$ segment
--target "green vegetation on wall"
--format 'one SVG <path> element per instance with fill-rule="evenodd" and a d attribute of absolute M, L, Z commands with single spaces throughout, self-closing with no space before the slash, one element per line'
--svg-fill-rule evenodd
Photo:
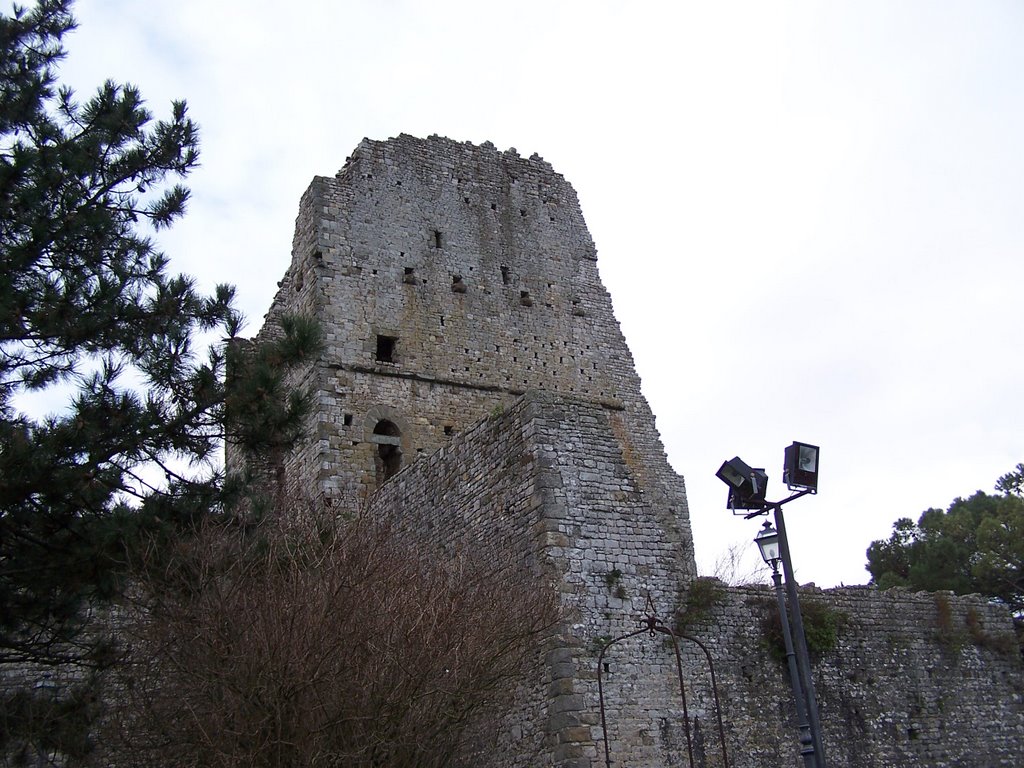
<path fill-rule="evenodd" d="M 842 628 L 848 619 L 847 614 L 832 607 L 820 600 L 806 599 L 801 602 L 801 613 L 808 650 L 813 657 L 821 657 L 834 649 Z M 778 659 L 785 659 L 785 645 L 776 601 L 766 601 L 762 629 L 767 646 Z"/>
<path fill-rule="evenodd" d="M 685 634 L 690 631 L 696 626 L 708 620 L 712 615 L 713 609 L 724 601 L 727 593 L 726 584 L 716 577 L 698 577 L 692 581 L 680 596 L 680 604 L 674 615 L 674 631 L 678 634 Z"/>

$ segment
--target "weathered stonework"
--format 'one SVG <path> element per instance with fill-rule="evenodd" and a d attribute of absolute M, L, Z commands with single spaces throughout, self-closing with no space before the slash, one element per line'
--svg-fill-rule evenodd
<path fill-rule="evenodd" d="M 626 460 L 614 423 L 618 414 L 595 403 L 531 390 L 507 411 L 485 419 L 426 459 L 419 461 L 386 483 L 370 501 L 369 513 L 397 517 L 416 535 L 452 548 L 499 541 L 517 552 L 526 566 L 539 569 L 561 594 L 569 616 L 545 655 L 545 662 L 505 730 L 511 742 L 496 765 L 519 766 L 537 765 L 590 766 L 597 755 L 596 734 L 598 719 L 594 648 L 603 639 L 629 630 L 647 595 L 668 611 L 691 575 L 689 549 L 672 527 L 673 518 L 648 497 Z M 656 648 L 630 685 L 629 699 L 671 718 L 678 707 L 671 685 L 676 669 L 667 648 Z M 654 741 L 630 750 L 631 764 L 659 765 L 659 744 Z M 642 729 L 649 719 L 640 709 L 620 715 L 631 729 Z M 611 697 L 610 707 L 624 706 L 617 696 Z"/>
<path fill-rule="evenodd" d="M 412 534 L 451 548 L 501 542 L 560 593 L 568 618 L 551 639 L 499 731 L 499 750 L 474 757 L 474 765 L 593 768 L 604 763 L 597 694 L 597 651 L 611 638 L 633 630 L 648 597 L 666 620 L 681 606 L 696 574 L 683 480 L 671 470 L 596 265 L 596 253 L 571 186 L 543 160 L 442 139 L 402 137 L 384 142 L 363 141 L 335 178 L 316 177 L 300 203 L 292 259 L 260 336 L 275 334 L 283 312 L 310 313 L 322 321 L 327 341 L 322 358 L 301 374 L 318 402 L 309 437 L 284 463 L 292 493 L 321 498 L 343 510 L 361 510 L 399 520 Z M 1011 766 L 1024 744 L 1021 664 L 1006 611 L 975 598 L 947 598 L 943 609 L 932 595 L 881 593 L 865 588 L 813 595 L 845 616 L 837 644 L 815 666 L 831 766 Z M 731 764 L 738 768 L 800 764 L 784 668 L 765 652 L 761 616 L 773 606 L 771 592 L 752 588 L 725 590 L 690 632 L 709 647 L 715 659 Z M 643 635 L 610 650 L 605 671 L 610 750 L 615 766 L 677 766 L 686 764 L 675 657 L 670 644 Z M 694 643 L 683 642 L 683 656 L 689 714 L 700 766 L 721 766 L 707 665 Z"/>
<path fill-rule="evenodd" d="M 986 767 L 1020 765 L 1024 734 L 1024 681 L 1019 650 L 1005 608 L 978 596 L 955 597 L 950 593 L 913 593 L 901 590 L 882 592 L 868 586 L 828 590 L 802 589 L 802 603 L 818 603 L 840 617 L 835 646 L 814 661 L 813 674 L 818 696 L 828 765 L 853 768 Z M 773 593 L 766 588 L 731 588 L 694 634 L 712 646 L 720 673 L 720 689 L 736 766 L 796 765 L 793 705 L 782 662 L 766 652 L 762 618 L 776 610 Z"/>
<path fill-rule="evenodd" d="M 301 201 L 293 247 L 293 260 L 260 334 L 275 334 L 281 312 L 310 313 L 322 320 L 327 344 L 320 362 L 307 375 L 318 402 L 313 435 L 291 459 L 288 475 L 307 493 L 314 489 L 345 509 L 362 506 L 387 472 L 381 459 L 381 445 L 396 447 L 402 465 L 438 449 L 452 436 L 532 388 L 584 397 L 617 414 L 618 431 L 636 471 L 671 512 L 684 540 L 691 538 L 682 479 L 669 467 L 629 353 L 597 270 L 596 253 L 572 187 L 543 160 L 435 137 L 425 140 L 404 136 L 384 142 L 363 141 L 335 178 L 316 177 Z"/>

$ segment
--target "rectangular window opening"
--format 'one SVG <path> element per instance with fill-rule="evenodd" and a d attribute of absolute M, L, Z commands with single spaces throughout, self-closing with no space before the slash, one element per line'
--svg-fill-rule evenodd
<path fill-rule="evenodd" d="M 379 362 L 384 362 L 391 363 L 395 362 L 395 355 L 397 338 L 383 335 L 377 335 L 376 340 L 376 350 L 375 359 Z"/>
<path fill-rule="evenodd" d="M 438 230 L 433 230 L 433 238 L 434 246 L 437 250 L 442 248 L 442 233 Z"/>

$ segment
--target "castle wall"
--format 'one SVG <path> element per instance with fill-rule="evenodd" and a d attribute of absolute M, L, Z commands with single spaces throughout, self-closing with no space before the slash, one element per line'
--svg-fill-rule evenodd
<path fill-rule="evenodd" d="M 300 206 L 291 263 L 260 337 L 273 336 L 284 312 L 310 313 L 321 321 L 327 342 L 322 358 L 297 376 L 317 397 L 308 437 L 284 462 L 294 494 L 321 497 L 345 512 L 358 510 L 401 521 L 413 536 L 450 548 L 498 544 L 552 583 L 567 618 L 539 652 L 536 669 L 520 686 L 509 718 L 496 729 L 498 745 L 472 759 L 474 765 L 594 768 L 604 764 L 598 702 L 597 655 L 610 639 L 634 631 L 648 600 L 667 624 L 686 602 L 696 575 L 683 481 L 670 467 L 596 266 L 596 254 L 572 188 L 542 160 L 446 140 L 401 137 L 384 142 L 363 141 L 336 177 L 314 179 Z M 814 665 L 830 766 L 1015 766 L 1023 742 L 1021 662 L 1005 611 L 980 599 L 885 593 L 859 588 L 812 595 L 842 620 L 837 641 Z M 766 650 L 762 618 L 775 609 L 772 592 L 753 588 L 724 590 L 690 631 L 710 649 L 716 665 L 731 765 L 739 768 L 801 764 L 792 702 L 783 665 Z M 642 634 L 608 648 L 602 669 L 613 765 L 654 768 L 686 765 L 682 707 L 671 641 Z M 721 766 L 708 664 L 694 642 L 681 643 L 688 714 L 698 766 Z"/>
<path fill-rule="evenodd" d="M 931 768 L 1019 766 L 1024 736 L 1024 670 L 1008 611 L 984 598 L 856 587 L 829 590 L 801 589 L 805 616 L 815 604 L 837 622 L 835 646 L 814 658 L 812 672 L 818 698 L 826 755 L 831 768 Z M 773 590 L 751 587 L 724 590 L 702 622 L 690 631 L 713 648 L 733 766 L 799 766 L 797 725 L 784 662 L 767 645 L 764 620 L 777 612 Z"/>

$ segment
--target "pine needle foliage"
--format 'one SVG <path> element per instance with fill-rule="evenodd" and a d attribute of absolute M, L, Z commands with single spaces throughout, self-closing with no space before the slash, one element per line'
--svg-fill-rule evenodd
<path fill-rule="evenodd" d="M 188 275 L 175 274 L 152 238 L 183 215 L 190 194 L 182 182 L 199 160 L 198 131 L 183 102 L 173 102 L 167 119 L 154 119 L 135 86 L 107 81 L 85 100 L 57 82 L 57 69 L 64 54 L 63 37 L 75 27 L 69 0 L 42 0 L 0 17 L 0 331 L 0 663 L 101 664 L 110 657 L 108 642 L 86 629 L 95 606 L 116 597 L 124 587 L 127 553 L 141 537 L 150 542 L 156 529 L 183 530 L 219 506 L 222 488 L 219 453 L 225 434 L 225 343 L 237 333 L 243 320 L 233 305 L 233 288 L 220 284 L 207 296 Z M 301 418 L 305 401 L 299 395 L 263 406 L 239 402 L 239 413 L 268 422 L 277 418 L 275 439 L 295 433 L 289 421 Z M 295 341 L 287 332 L 263 366 L 246 369 L 274 383 L 283 373 L 267 369 L 272 358 L 287 365 L 316 346 L 316 332 L 305 325 Z M 50 412 L 41 416 L 25 403 L 43 398 Z M 258 447 L 263 437 L 255 429 L 239 438 Z"/>
<path fill-rule="evenodd" d="M 1020 635 L 1024 640 L 1024 465 L 1018 464 L 1014 470 L 999 478 L 995 487 L 996 495 L 979 491 L 967 498 L 956 498 L 946 510 L 934 508 L 924 511 L 916 523 L 909 518 L 898 519 L 889 538 L 873 541 L 867 551 L 867 568 L 871 575 L 871 583 L 883 588 L 898 586 L 927 591 L 948 590 L 958 594 L 978 593 L 989 596 L 1005 604 L 1012 612 Z"/>

